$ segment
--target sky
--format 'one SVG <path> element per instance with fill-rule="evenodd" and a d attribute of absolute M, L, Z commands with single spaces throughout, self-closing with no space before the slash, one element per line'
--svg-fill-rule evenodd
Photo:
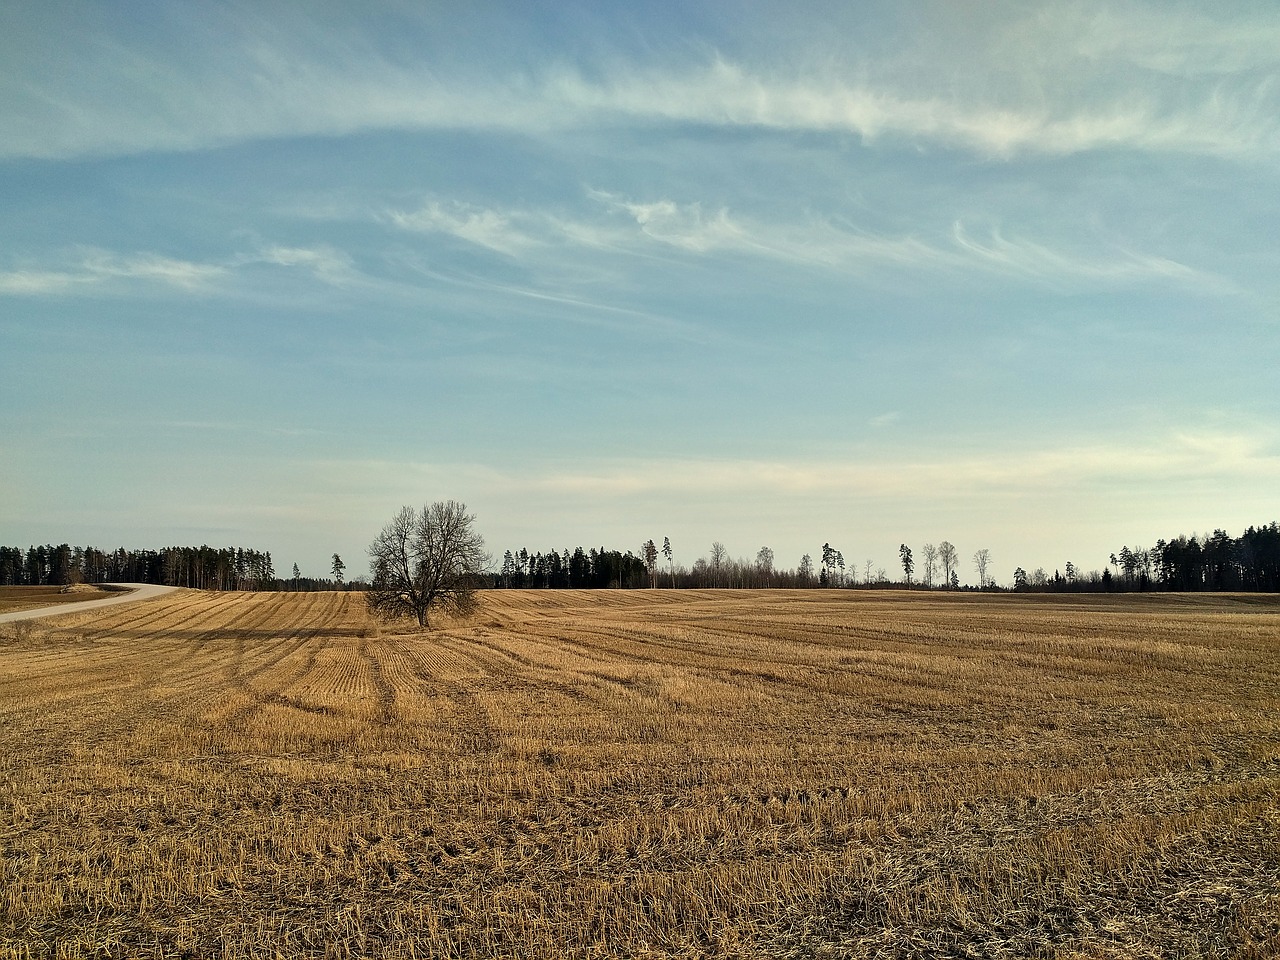
<path fill-rule="evenodd" d="M 899 544 L 954 543 L 969 583 L 974 551 L 988 548 L 997 582 L 1023 567 L 1102 569 L 1112 551 L 1222 528 L 1234 535 L 1280 516 L 1280 7 L 1267 2 L 656 2 L 16 2 L 0 6 L 0 543 L 153 547 L 204 543 L 270 550 L 278 572 L 327 576 L 332 552 L 364 574 L 369 542 L 402 505 L 463 500 L 492 552 L 602 546 L 626 550 L 669 536 L 677 562 L 689 566 L 718 540 L 737 558 L 769 545 L 783 568 L 831 543 L 851 566 L 897 570 Z"/>

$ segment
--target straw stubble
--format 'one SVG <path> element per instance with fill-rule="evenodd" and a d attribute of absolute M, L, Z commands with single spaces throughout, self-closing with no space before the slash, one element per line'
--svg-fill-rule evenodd
<path fill-rule="evenodd" d="M 898 592 L 489 592 L 480 618 L 423 635 L 368 620 L 359 594 L 219 594 L 183 591 L 149 602 L 53 619 L 0 638 L 0 956 L 703 956 L 1269 957 L 1280 953 L 1280 610 L 1276 598 L 968 596 Z"/>

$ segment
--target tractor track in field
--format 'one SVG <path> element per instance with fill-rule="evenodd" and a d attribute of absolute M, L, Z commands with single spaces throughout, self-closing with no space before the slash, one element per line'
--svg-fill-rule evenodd
<path fill-rule="evenodd" d="M 521 669 L 508 669 L 493 681 L 511 691 L 522 689 L 556 693 L 574 702 L 598 701 L 590 687 L 565 677 L 580 677 L 590 672 L 589 666 L 601 666 L 605 661 L 595 657 L 588 658 L 581 655 L 585 647 L 575 646 L 563 636 L 563 631 L 556 631 L 547 636 L 540 636 L 528 630 L 511 627 L 502 634 L 508 643 L 519 645 L 529 651 L 535 650 L 546 655 L 541 659 L 512 649 L 483 631 L 452 639 L 454 643 L 480 647 L 489 652 L 484 661 L 492 664 L 494 657 L 506 659 L 508 668 L 513 663 Z M 576 651 L 576 662 L 566 663 L 566 654 L 571 648 Z"/>
<path fill-rule="evenodd" d="M 481 700 L 482 685 L 490 682 L 494 675 L 487 667 L 496 659 L 491 656 L 478 658 L 471 652 L 458 647 L 466 642 L 443 635 L 429 642 L 437 644 L 454 659 L 449 667 L 456 667 L 460 661 L 472 664 L 474 668 L 461 672 L 432 670 L 440 665 L 440 654 L 433 658 L 419 647 L 406 645 L 404 638 L 399 638 L 397 644 L 420 690 L 449 707 L 448 732 L 464 755 L 492 755 L 500 748 L 502 737 L 490 713 Z"/>
<path fill-rule="evenodd" d="M 78 625 L 57 624 L 49 636 L 58 657 L 70 664 L 91 655 L 95 668 L 92 675 L 76 674 L 74 685 L 61 694 L 51 689 L 30 691 L 27 699 L 39 698 L 42 710 L 55 710 L 76 720 L 60 727 L 60 746 L 99 744 L 149 717 L 160 716 L 169 711 L 164 701 L 173 699 L 172 693 L 158 698 L 155 691 L 169 678 L 180 678 L 183 685 L 215 673 L 211 666 L 202 666 L 194 676 L 177 644 L 167 643 L 159 649 L 147 643 L 148 637 L 134 634 L 139 624 L 152 624 L 197 601 L 186 593 L 161 598 L 141 611 L 111 611 L 105 624 L 96 616 L 88 637 L 77 631 Z M 122 638 L 110 621 L 120 616 L 127 632 Z M 27 728 L 25 732 L 39 742 L 40 728 Z M 36 658 L 46 653 L 43 647 L 30 651 Z"/>
<path fill-rule="evenodd" d="M 123 633 L 128 634 L 139 640 L 153 638 L 171 633 L 174 629 L 200 619 L 215 619 L 219 611 L 235 603 L 236 595 L 184 590 L 167 595 L 156 603 L 136 608 L 124 607 L 118 613 L 96 620 L 85 633 L 87 639 L 114 638 Z M 184 610 L 189 611 L 176 621 L 171 619 Z M 164 629 L 149 629 L 156 623 L 162 624 Z"/>
<path fill-rule="evenodd" d="M 309 704 L 285 692 L 313 673 L 321 653 L 328 647 L 332 634 L 330 627 L 341 615 L 341 602 L 331 601 L 327 610 L 320 606 L 328 594 L 308 594 L 300 625 L 290 630 L 262 630 L 262 624 L 270 622 L 275 606 L 261 612 L 247 629 L 235 628 L 235 657 L 227 683 L 247 700 L 225 718 L 231 726 L 243 725 L 251 716 L 267 705 L 275 704 L 325 716 L 333 712 L 328 707 Z M 300 664 L 266 689 L 253 683 L 300 652 L 305 651 Z M 253 656 L 249 656 L 248 640 L 255 637 L 269 642 L 253 648 Z"/>
<path fill-rule="evenodd" d="M 91 648 L 99 668 L 91 679 L 79 675 L 75 686 L 60 694 L 49 690 L 41 699 L 42 707 L 75 717 L 74 729 L 61 725 L 62 744 L 89 745 L 114 739 L 143 723 L 168 719 L 180 726 L 200 723 L 204 706 L 222 702 L 229 688 L 238 690 L 250 701 L 224 719 L 242 722 L 249 714 L 271 700 L 305 708 L 285 697 L 283 691 L 313 668 L 323 646 L 314 642 L 341 614 L 341 602 L 330 601 L 318 625 L 311 617 L 316 601 L 309 602 L 301 625 L 281 631 L 266 629 L 285 604 L 279 595 L 229 594 L 184 596 L 185 601 L 124 619 L 121 624 L 95 624 L 94 641 L 60 653 L 69 665 Z M 252 682 L 306 647 L 307 659 L 271 690 L 256 690 Z M 220 656 L 219 645 L 227 647 L 226 656 Z M 262 645 L 253 644 L 254 639 L 271 641 Z M 197 650 L 203 655 L 192 664 Z M 242 617 L 236 611 L 247 607 Z"/>
<path fill-rule="evenodd" d="M 381 660 L 371 650 L 368 636 L 360 636 L 358 647 L 358 654 L 368 671 L 377 696 L 378 704 L 377 721 L 385 726 L 396 721 L 396 689 L 388 679 Z"/>

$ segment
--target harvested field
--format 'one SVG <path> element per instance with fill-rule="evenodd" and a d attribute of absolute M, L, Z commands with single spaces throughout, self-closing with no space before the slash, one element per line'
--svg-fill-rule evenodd
<path fill-rule="evenodd" d="M 856 592 L 492 592 L 477 620 L 423 636 L 367 621 L 359 594 L 217 594 L 181 591 L 154 600 L 36 622 L 21 635 L 0 625 L 0 956 L 368 956 L 1261 957 L 1280 956 L 1280 597 L 1049 597 Z"/>

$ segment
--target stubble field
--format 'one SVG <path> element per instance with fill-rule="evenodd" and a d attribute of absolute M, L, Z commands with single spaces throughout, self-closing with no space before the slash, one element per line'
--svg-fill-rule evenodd
<path fill-rule="evenodd" d="M 368 621 L 359 594 L 213 594 L 182 590 L 155 600 L 39 621 L 20 635 L 0 625 L 0 956 L 366 956 L 1262 957 L 1280 956 L 1280 597 L 1029 597 L 870 592 L 491 592 L 478 619 L 422 636 Z"/>

